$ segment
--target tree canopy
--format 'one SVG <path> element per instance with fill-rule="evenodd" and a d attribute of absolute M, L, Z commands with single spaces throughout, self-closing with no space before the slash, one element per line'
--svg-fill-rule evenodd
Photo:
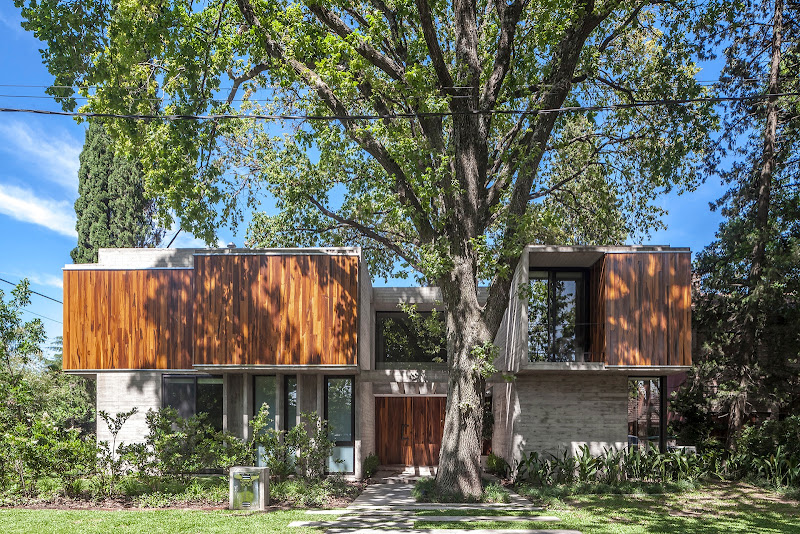
<path fill-rule="evenodd" d="M 687 415 L 687 429 L 699 434 L 689 438 L 706 438 L 712 427 L 711 413 L 724 417 L 729 444 L 752 414 L 770 412 L 772 417 L 800 408 L 800 376 L 798 372 L 798 346 L 800 342 L 800 311 L 796 302 L 800 288 L 800 274 L 797 269 L 800 244 L 798 177 L 800 170 L 800 137 L 797 126 L 799 77 L 798 46 L 793 37 L 800 32 L 797 6 L 778 0 L 770 2 L 745 2 L 737 10 L 725 9 L 726 3 L 709 3 L 707 15 L 710 45 L 721 50 L 725 62 L 718 88 L 726 94 L 745 97 L 765 94 L 774 96 L 762 101 L 745 100 L 731 102 L 724 107 L 722 140 L 706 159 L 709 175 L 721 177 L 730 189 L 713 205 L 725 218 L 714 241 L 698 254 L 695 271 L 698 276 L 694 297 L 696 305 L 695 324 L 699 350 L 695 352 L 695 368 L 676 406 Z"/>
<path fill-rule="evenodd" d="M 716 120 L 707 101 L 684 105 L 636 105 L 643 101 L 702 97 L 707 90 L 697 82 L 694 58 L 701 45 L 686 35 L 693 8 L 691 2 L 488 1 L 374 0 L 361 1 L 185 0 L 85 0 L 78 5 L 64 0 L 16 0 L 28 28 L 47 44 L 42 55 L 58 86 L 49 90 L 69 109 L 76 107 L 72 86 L 89 99 L 83 111 L 148 116 L 251 114 L 275 117 L 272 121 L 249 119 L 121 120 L 108 123 L 118 144 L 144 162 L 148 189 L 158 196 L 161 216 L 178 215 L 183 228 L 211 242 L 220 223 L 236 223 L 243 207 L 253 208 L 268 192 L 279 213 L 254 216 L 247 241 L 257 246 L 360 244 L 375 274 L 415 274 L 441 287 L 448 342 L 449 395 L 438 482 L 443 489 L 472 494 L 481 491 L 478 464 L 483 396 L 482 358 L 486 357 L 508 303 L 510 277 L 525 243 L 617 243 L 658 226 L 662 212 L 653 199 L 672 188 L 692 189 L 698 181 L 696 169 Z M 486 304 L 477 301 L 478 281 L 490 285 Z"/>

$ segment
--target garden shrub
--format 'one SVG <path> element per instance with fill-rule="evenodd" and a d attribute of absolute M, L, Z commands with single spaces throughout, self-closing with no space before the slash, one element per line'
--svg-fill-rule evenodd
<path fill-rule="evenodd" d="M 363 476 L 366 478 L 371 478 L 377 471 L 380 465 L 380 461 L 379 457 L 375 453 L 371 453 L 364 459 L 363 464 Z"/>
<path fill-rule="evenodd" d="M 510 469 L 509 465 L 505 459 L 492 453 L 490 453 L 487 458 L 487 472 L 500 478 L 504 478 L 508 476 Z"/>

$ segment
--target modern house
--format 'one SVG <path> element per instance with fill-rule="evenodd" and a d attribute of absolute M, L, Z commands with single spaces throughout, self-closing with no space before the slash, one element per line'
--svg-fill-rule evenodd
<path fill-rule="evenodd" d="M 169 405 L 185 416 L 206 411 L 215 425 L 249 438 L 248 422 L 263 403 L 268 403 L 276 429 L 288 429 L 299 423 L 299 413 L 315 411 L 331 422 L 336 447 L 333 456 L 345 461 L 331 466 L 360 478 L 362 458 L 374 451 L 385 465 L 434 466 L 438 461 L 448 380 L 436 309 L 440 291 L 429 287 L 374 287 L 359 249 L 100 249 L 98 264 L 67 265 L 64 270 L 64 370 L 97 378 L 97 409 L 113 413 L 140 408 L 118 435 L 122 442 L 140 441 L 146 433 L 145 412 Z M 663 447 L 666 433 L 664 378 L 691 365 L 690 256 L 688 249 L 664 247 L 578 247 L 528 246 L 517 264 L 507 312 L 495 342 L 501 350 L 494 365 L 501 371 L 488 380 L 486 395 L 493 415 L 488 449 L 512 462 L 532 450 L 557 454 L 587 445 L 594 451 L 634 444 Z M 410 317 L 404 304 L 417 306 Z M 98 427 L 98 440 L 108 439 Z"/>

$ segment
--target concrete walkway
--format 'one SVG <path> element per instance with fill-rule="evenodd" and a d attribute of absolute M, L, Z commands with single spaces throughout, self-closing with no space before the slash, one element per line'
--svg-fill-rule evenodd
<path fill-rule="evenodd" d="M 515 522 L 525 521 L 554 523 L 561 520 L 557 517 L 540 515 L 542 508 L 532 506 L 529 501 L 514 493 L 510 493 L 511 503 L 417 503 L 412 494 L 413 484 L 391 483 L 370 485 L 347 509 L 333 510 L 309 510 L 309 521 L 293 521 L 289 527 L 313 527 L 325 529 L 330 534 L 472 534 L 581 534 L 576 530 L 505 529 L 417 529 L 414 524 L 422 521 L 431 523 L 446 522 L 494 521 Z M 428 516 L 418 516 L 416 512 L 425 510 L 443 511 L 454 510 L 464 511 L 465 515 L 448 516 L 444 515 Z M 516 512 L 525 515 L 501 516 L 484 514 L 476 515 L 466 514 L 489 510 Z M 319 516 L 335 514 L 339 517 L 327 519 Z"/>

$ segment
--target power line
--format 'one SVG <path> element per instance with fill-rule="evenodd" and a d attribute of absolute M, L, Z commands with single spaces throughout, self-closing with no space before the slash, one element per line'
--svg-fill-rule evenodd
<path fill-rule="evenodd" d="M 383 115 L 368 114 L 343 116 L 337 115 L 300 115 L 278 114 L 210 114 L 206 115 L 186 114 L 166 114 L 162 115 L 144 114 L 129 114 L 57 111 L 27 108 L 0 108 L 0 113 L 22 113 L 90 118 L 116 118 L 120 119 L 172 121 L 191 120 L 197 121 L 214 120 L 212 121 L 239 119 L 254 120 L 379 120 L 405 118 L 409 119 L 466 115 L 536 115 L 550 113 L 567 113 L 589 111 L 608 111 L 657 106 L 685 105 L 699 103 L 714 103 L 763 100 L 769 98 L 791 96 L 800 96 L 800 92 L 788 92 L 784 93 L 763 94 L 735 97 L 706 97 L 687 99 L 669 99 L 642 101 L 622 104 L 614 104 L 590 106 L 571 106 L 555 108 L 527 110 L 475 110 L 459 112 L 390 113 Z"/>
<path fill-rule="evenodd" d="M 20 311 L 32 314 L 37 316 L 54 322 L 63 325 L 63 322 L 37 313 L 24 308 Z"/>
<path fill-rule="evenodd" d="M 60 304 L 63 304 L 63 302 L 52 297 L 43 294 L 33 290 L 30 290 L 30 292 L 37 295 L 45 298 Z M 0 281 L 4 282 L 10 285 L 14 286 L 18 285 L 11 282 L 0 277 Z"/>

